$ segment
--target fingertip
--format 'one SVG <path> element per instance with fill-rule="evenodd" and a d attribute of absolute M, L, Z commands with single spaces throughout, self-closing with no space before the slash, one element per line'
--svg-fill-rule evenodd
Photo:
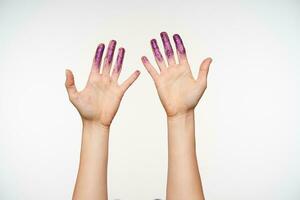
<path fill-rule="evenodd" d="M 151 39 L 150 41 L 152 49 L 158 49 L 159 47 L 158 48 L 157 40 L 155 39 Z"/>
<path fill-rule="evenodd" d="M 108 47 L 109 49 L 114 51 L 117 43 L 117 41 L 113 39 L 114 40 L 110 40 Z"/>
<path fill-rule="evenodd" d="M 120 46 L 119 51 L 123 53 L 124 51 L 125 53 L 125 48 L 123 47 L 121 47 Z"/>
<path fill-rule="evenodd" d="M 181 38 L 179 34 L 178 33 L 174 33 L 176 34 L 173 34 L 173 39 L 176 43 L 177 42 L 181 41 Z"/>
<path fill-rule="evenodd" d="M 72 74 L 72 71 L 69 69 L 65 69 L 65 74 L 67 78 L 69 74 Z"/>
<path fill-rule="evenodd" d="M 71 70 L 67 69 L 65 71 L 65 78 L 66 76 L 65 83 L 65 84 L 67 88 L 70 84 L 70 71 Z"/>
<path fill-rule="evenodd" d="M 184 55 L 186 54 L 186 51 L 182 40 L 179 34 L 177 34 L 177 33 L 173 35 L 173 39 L 175 43 L 176 48 L 179 53 L 179 54 Z"/>
<path fill-rule="evenodd" d="M 104 48 L 105 46 L 105 44 L 103 43 L 101 43 L 97 46 L 100 48 Z"/>
<path fill-rule="evenodd" d="M 211 63 L 213 60 L 211 57 L 208 57 L 207 60 Z"/>
<path fill-rule="evenodd" d="M 105 48 L 105 44 L 101 43 L 99 44 L 98 44 L 95 55 L 95 57 L 99 58 L 100 57 L 101 57 Z"/>
<path fill-rule="evenodd" d="M 103 51 L 105 48 L 105 44 L 103 43 L 99 43 L 101 44 L 98 44 L 96 51 L 97 53 L 99 51 Z"/>
<path fill-rule="evenodd" d="M 142 56 L 141 59 L 143 63 L 149 62 L 148 61 L 148 60 L 146 56 Z"/>
<path fill-rule="evenodd" d="M 110 41 L 110 44 L 116 45 L 117 41 L 113 39 Z"/>
<path fill-rule="evenodd" d="M 160 33 L 160 36 L 163 37 L 165 35 L 167 35 L 167 32 L 164 31 Z"/>

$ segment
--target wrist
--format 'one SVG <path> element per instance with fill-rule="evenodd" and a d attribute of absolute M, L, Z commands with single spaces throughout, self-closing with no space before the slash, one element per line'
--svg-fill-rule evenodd
<path fill-rule="evenodd" d="M 87 128 L 95 130 L 104 130 L 109 131 L 110 127 L 110 125 L 106 125 L 98 121 L 97 121 L 82 119 L 82 123 L 84 128 Z"/>
<path fill-rule="evenodd" d="M 180 121 L 189 119 L 193 119 L 194 117 L 194 109 L 192 109 L 184 112 L 180 112 L 174 115 L 168 116 L 167 114 L 167 120 L 170 121 Z"/>
<path fill-rule="evenodd" d="M 168 131 L 168 135 L 171 137 L 177 137 L 182 138 L 179 140 L 184 140 L 188 138 L 187 136 L 189 135 L 193 137 L 195 131 L 194 130 L 195 126 L 194 128 L 195 121 L 194 123 L 194 110 L 190 110 L 187 112 L 182 113 L 167 117 Z"/>

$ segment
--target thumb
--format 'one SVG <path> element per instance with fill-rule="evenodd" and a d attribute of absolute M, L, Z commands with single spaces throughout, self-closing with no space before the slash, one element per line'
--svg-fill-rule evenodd
<path fill-rule="evenodd" d="M 207 80 L 208 73 L 209 71 L 209 67 L 212 61 L 213 60 L 209 57 L 210 58 L 207 58 L 201 63 L 198 74 L 197 80 L 202 82 L 206 82 Z"/>
<path fill-rule="evenodd" d="M 65 86 L 66 88 L 70 99 L 76 95 L 77 91 L 75 84 L 74 77 L 72 71 L 68 69 L 67 68 L 65 72 L 66 76 Z"/>

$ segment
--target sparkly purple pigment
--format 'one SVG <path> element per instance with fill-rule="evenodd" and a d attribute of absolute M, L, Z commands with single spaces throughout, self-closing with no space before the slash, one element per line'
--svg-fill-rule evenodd
<path fill-rule="evenodd" d="M 125 49 L 124 48 L 120 48 L 119 50 L 117 59 L 116 64 L 116 71 L 119 72 L 121 70 L 123 62 L 125 51 Z"/>
<path fill-rule="evenodd" d="M 162 54 L 161 53 L 157 44 L 157 41 L 154 39 L 152 39 L 151 42 L 151 44 L 154 55 L 158 61 L 162 62 L 163 60 Z"/>
<path fill-rule="evenodd" d="M 175 44 L 177 49 L 180 54 L 184 54 L 186 53 L 185 48 L 184 46 L 181 38 L 178 34 L 174 34 L 173 37 Z"/>
<path fill-rule="evenodd" d="M 109 65 L 112 61 L 116 45 L 116 41 L 115 40 L 111 40 L 109 44 L 106 56 L 108 64 L 109 62 Z"/>
<path fill-rule="evenodd" d="M 169 38 L 167 33 L 165 32 L 161 32 L 160 35 L 163 42 L 164 48 L 165 49 L 165 53 L 167 57 L 168 58 L 172 57 L 174 54 Z"/>
<path fill-rule="evenodd" d="M 105 46 L 105 45 L 101 43 L 100 45 L 99 43 L 99 47 L 98 45 L 95 55 L 95 59 L 94 57 L 97 66 L 99 67 L 99 66 L 101 62 Z"/>

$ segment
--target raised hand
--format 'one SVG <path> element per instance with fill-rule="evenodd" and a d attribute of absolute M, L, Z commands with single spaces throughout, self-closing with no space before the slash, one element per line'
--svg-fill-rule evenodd
<path fill-rule="evenodd" d="M 197 79 L 194 79 L 187 59 L 186 52 L 183 42 L 178 34 L 172 35 L 176 46 L 178 62 L 176 62 L 174 52 L 168 36 L 166 32 L 162 32 L 160 35 L 163 43 L 166 60 L 163 57 L 160 51 L 156 39 L 151 39 L 151 45 L 155 60 L 160 70 L 160 74 L 157 71 L 145 56 L 142 57 L 142 61 L 145 67 L 152 77 L 155 83 L 159 97 L 168 117 L 184 114 L 195 108 L 207 86 L 207 78 L 209 67 L 212 61 L 212 58 L 207 58 L 201 63 Z"/>
<path fill-rule="evenodd" d="M 88 81 L 84 90 L 78 92 L 75 85 L 73 73 L 69 70 L 66 70 L 66 80 L 65 85 L 67 89 L 70 100 L 77 109 L 82 117 L 83 121 L 88 121 L 95 122 L 106 127 L 109 127 L 119 107 L 122 98 L 125 92 L 129 87 L 137 78 L 141 72 L 137 70 L 125 81 L 121 84 L 118 84 L 118 80 L 121 70 L 125 52 L 125 48 L 119 48 L 117 58 L 111 74 L 111 71 L 113 58 L 116 45 L 116 40 L 110 41 L 102 67 L 101 63 L 105 47 L 105 45 L 100 43 L 96 51 Z M 100 73 L 101 67 L 103 72 Z"/>
<path fill-rule="evenodd" d="M 207 86 L 207 78 L 209 67 L 212 61 L 212 58 L 207 58 L 201 63 L 197 79 L 194 79 L 187 58 L 185 48 L 181 39 L 178 34 L 173 35 L 177 53 L 177 63 L 174 52 L 167 33 L 163 32 L 160 35 L 163 43 L 166 60 L 163 57 L 160 51 L 156 40 L 152 38 L 151 43 L 152 49 L 155 59 L 160 71 L 160 74 L 148 60 L 144 55 L 142 61 L 145 67 L 152 77 L 155 83 L 159 97 L 165 110 L 167 115 L 168 135 L 168 172 L 166 200 L 180 200 L 184 199 L 195 200 L 204 200 L 204 196 L 197 161 L 196 153 L 195 130 L 194 109 L 202 96 Z"/>

